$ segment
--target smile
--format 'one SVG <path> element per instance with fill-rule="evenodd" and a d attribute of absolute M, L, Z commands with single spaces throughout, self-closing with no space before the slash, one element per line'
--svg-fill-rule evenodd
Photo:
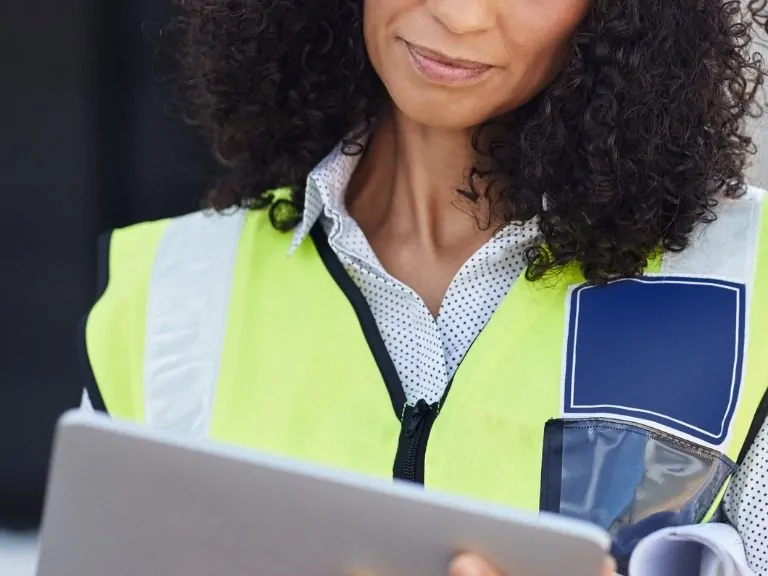
<path fill-rule="evenodd" d="M 493 66 L 473 61 L 454 59 L 434 51 L 410 43 L 405 41 L 411 60 L 415 68 L 424 78 L 433 83 L 454 85 L 461 84 L 466 84 L 478 81 L 491 70 Z"/>

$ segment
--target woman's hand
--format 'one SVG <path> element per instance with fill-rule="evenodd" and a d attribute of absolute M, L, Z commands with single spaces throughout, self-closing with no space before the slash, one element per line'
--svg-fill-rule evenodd
<path fill-rule="evenodd" d="M 526 576 L 524 575 L 503 575 L 483 560 L 483 559 L 471 554 L 467 554 L 457 557 L 452 563 L 449 570 L 449 576 Z M 594 576 L 614 576 L 615 565 L 612 559 L 608 559 L 601 574 Z"/>

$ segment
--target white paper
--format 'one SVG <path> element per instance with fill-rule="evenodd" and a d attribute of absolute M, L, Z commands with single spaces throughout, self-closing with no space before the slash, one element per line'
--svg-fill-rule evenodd
<path fill-rule="evenodd" d="M 726 524 L 710 523 L 665 529 L 652 534 L 639 543 L 629 562 L 629 576 L 758 576 L 749 568 L 740 534 L 731 526 Z"/>

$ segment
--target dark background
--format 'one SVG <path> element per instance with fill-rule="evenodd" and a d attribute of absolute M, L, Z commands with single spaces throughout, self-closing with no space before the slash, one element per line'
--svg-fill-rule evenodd
<path fill-rule="evenodd" d="M 171 18 L 167 0 L 2 0 L 0 15 L 0 192 L 3 204 L 0 213 L 0 427 L 0 528 L 31 528 L 39 522 L 54 421 L 61 412 L 79 403 L 82 385 L 77 347 L 77 325 L 95 297 L 95 239 L 101 231 L 142 220 L 159 218 L 195 210 L 212 174 L 206 143 L 170 111 L 173 62 L 169 52 L 159 49 L 161 31 Z"/>

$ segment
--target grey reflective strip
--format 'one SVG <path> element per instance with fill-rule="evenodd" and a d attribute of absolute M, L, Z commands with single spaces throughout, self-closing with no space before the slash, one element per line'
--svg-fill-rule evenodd
<path fill-rule="evenodd" d="M 171 433 L 200 438 L 208 433 L 228 310 L 230 286 L 245 214 L 242 210 L 226 215 L 200 212 L 173 220 L 167 228 L 161 240 L 153 267 L 148 295 L 144 355 L 144 386 L 145 418 L 148 425 Z"/>
<path fill-rule="evenodd" d="M 743 283 L 750 287 L 753 278 L 757 247 L 759 239 L 761 210 L 764 193 L 761 189 L 749 187 L 746 196 L 736 200 L 722 200 L 716 210 L 717 220 L 710 224 L 701 226 L 693 233 L 690 247 L 680 253 L 665 255 L 662 262 L 661 275 L 702 276 Z"/>

